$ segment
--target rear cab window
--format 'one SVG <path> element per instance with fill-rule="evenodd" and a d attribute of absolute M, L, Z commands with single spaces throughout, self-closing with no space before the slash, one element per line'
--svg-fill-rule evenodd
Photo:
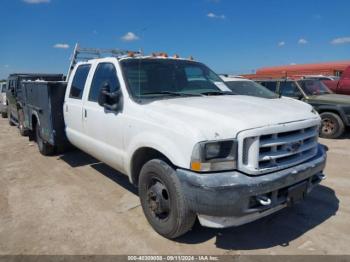
<path fill-rule="evenodd" d="M 88 75 L 90 70 L 91 66 L 90 64 L 85 64 L 78 66 L 78 67 L 74 75 L 70 91 L 69 98 L 78 99 L 82 100 L 83 93 Z"/>

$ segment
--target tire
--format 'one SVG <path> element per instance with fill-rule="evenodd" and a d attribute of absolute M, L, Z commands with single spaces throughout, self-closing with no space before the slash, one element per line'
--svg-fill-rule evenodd
<path fill-rule="evenodd" d="M 167 238 L 171 239 L 179 237 L 189 231 L 192 227 L 196 218 L 196 214 L 189 209 L 181 187 L 179 179 L 177 178 L 175 170 L 165 162 L 159 159 L 154 159 L 147 162 L 141 169 L 139 180 L 139 195 L 143 211 L 148 221 L 155 231 Z"/>
<path fill-rule="evenodd" d="M 12 122 L 11 117 L 11 111 L 8 105 L 7 117 L 8 115 L 8 122 L 10 126 L 14 126 L 16 125 Z"/>
<path fill-rule="evenodd" d="M 320 136 L 324 138 L 328 138 L 333 139 L 340 137 L 344 132 L 345 131 L 345 127 L 344 123 L 340 117 L 340 116 L 334 113 L 330 112 L 325 112 L 320 114 L 322 121 L 321 127 L 320 130 Z"/>
<path fill-rule="evenodd" d="M 7 118 L 7 112 L 2 112 L 1 114 L 2 118 Z"/>
<path fill-rule="evenodd" d="M 40 129 L 41 129 L 39 124 L 36 124 L 35 129 L 36 133 L 35 131 L 36 137 L 35 135 L 36 140 L 39 150 L 40 153 L 45 156 L 49 156 L 53 155 L 55 150 L 54 146 L 53 146 L 49 144 L 41 138 L 41 134 Z"/>
<path fill-rule="evenodd" d="M 18 111 L 18 125 L 19 131 L 21 136 L 28 136 L 29 132 L 25 127 L 24 124 L 24 113 L 22 109 L 21 109 L 19 110 Z"/>

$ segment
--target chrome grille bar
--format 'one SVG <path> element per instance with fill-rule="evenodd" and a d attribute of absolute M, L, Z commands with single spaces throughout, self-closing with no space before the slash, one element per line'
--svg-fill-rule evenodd
<path fill-rule="evenodd" d="M 280 132 L 267 134 L 266 133 L 259 136 L 249 136 L 244 139 L 243 155 L 244 157 L 242 162 L 247 170 L 251 170 L 252 174 L 259 174 L 288 167 L 299 164 L 316 155 L 318 144 L 318 125 L 291 130 L 284 130 Z"/>

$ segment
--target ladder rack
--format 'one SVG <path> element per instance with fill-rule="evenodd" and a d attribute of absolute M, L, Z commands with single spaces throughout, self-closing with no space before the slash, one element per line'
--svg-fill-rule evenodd
<path fill-rule="evenodd" d="M 128 53 L 132 52 L 134 54 L 139 55 L 142 53 L 139 51 L 122 50 L 118 49 L 108 49 L 88 48 L 84 48 L 80 47 L 78 43 L 75 46 L 73 53 L 70 60 L 71 60 L 69 68 L 66 79 L 68 81 L 73 69 L 78 62 L 83 61 L 87 61 L 93 59 L 105 57 L 115 57 L 117 58 L 122 57 L 128 55 Z"/>

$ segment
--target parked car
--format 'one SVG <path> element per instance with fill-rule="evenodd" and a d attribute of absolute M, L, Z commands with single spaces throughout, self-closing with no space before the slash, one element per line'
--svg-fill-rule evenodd
<path fill-rule="evenodd" d="M 272 99 L 270 98 L 279 98 L 279 96 L 275 93 L 271 91 L 263 86 L 251 80 L 247 79 L 241 77 L 224 75 L 219 75 L 232 92 L 238 95 L 244 95 L 260 97 Z"/>
<path fill-rule="evenodd" d="M 320 75 L 304 75 L 302 76 L 301 77 L 301 78 L 308 79 L 313 79 L 323 81 L 329 80 L 332 81 L 337 80 L 341 77 L 336 76 L 332 76 Z"/>
<path fill-rule="evenodd" d="M 327 80 L 323 81 L 327 86 L 329 88 L 334 92 L 338 94 L 341 94 L 350 95 L 350 66 L 345 69 L 341 76 L 340 79 L 332 81 L 333 80 Z"/>
<path fill-rule="evenodd" d="M 326 148 L 318 143 L 319 116 L 310 105 L 291 99 L 265 99 L 257 97 L 234 95 L 217 75 L 202 63 L 180 58 L 170 58 L 163 54 L 150 56 L 119 51 L 113 51 L 113 57 L 101 58 L 72 64 L 64 98 L 50 98 L 46 91 L 33 102 L 30 112 L 28 128 L 35 134 L 40 152 L 45 155 L 53 154 L 64 134 L 73 145 L 128 176 L 131 183 L 137 186 L 142 207 L 147 220 L 158 233 L 168 238 L 178 237 L 191 229 L 197 216 L 203 226 L 218 228 L 241 225 L 263 217 L 301 200 L 317 184 L 324 178 L 323 172 L 326 161 Z M 57 83 L 63 91 L 62 83 L 32 81 L 25 84 L 29 88 L 47 90 Z M 62 110 L 54 110 L 41 106 L 53 102 L 61 103 Z M 54 115 L 63 113 L 64 119 Z M 41 117 L 45 111 L 46 117 Z"/>
<path fill-rule="evenodd" d="M 6 95 L 7 103 L 7 113 L 9 120 L 9 124 L 13 126 L 16 125 L 18 126 L 21 135 L 26 135 L 27 131 L 24 127 L 24 117 L 23 108 L 25 101 L 23 101 L 24 95 L 22 91 L 22 82 L 28 80 L 33 80 L 31 81 L 39 80 L 56 81 L 60 81 L 64 80 L 64 76 L 61 74 L 32 74 L 34 73 L 25 74 L 21 73 L 19 74 L 11 74 L 8 79 L 7 84 L 8 87 Z"/>
<path fill-rule="evenodd" d="M 262 80 L 257 82 L 261 84 L 270 90 L 280 95 L 297 99 L 310 104 L 318 111 L 322 119 L 322 123 L 320 131 L 321 137 L 328 138 L 339 138 L 345 131 L 345 127 L 350 127 L 350 96 L 335 94 L 326 87 L 321 81 L 312 79 L 303 79 L 299 80 L 285 79 L 275 79 L 273 80 Z"/>
<path fill-rule="evenodd" d="M 7 91 L 6 85 L 7 87 L 6 82 L 0 82 L 0 111 L 2 118 L 6 118 L 7 116 L 7 112 L 6 95 L 6 89 Z"/>

